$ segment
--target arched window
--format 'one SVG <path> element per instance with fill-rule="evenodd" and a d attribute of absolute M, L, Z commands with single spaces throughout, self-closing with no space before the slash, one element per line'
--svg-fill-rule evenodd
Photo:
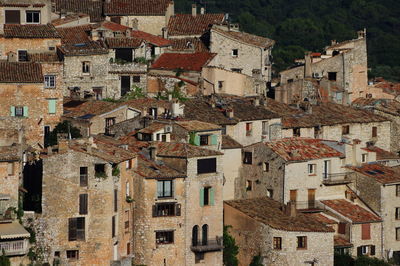
<path fill-rule="evenodd" d="M 202 245 L 207 245 L 208 239 L 208 225 L 206 224 L 205 223 L 202 227 Z"/>
<path fill-rule="evenodd" d="M 197 246 L 198 244 L 198 235 L 199 227 L 200 226 L 196 225 L 194 227 L 193 225 L 192 232 L 192 246 Z"/>

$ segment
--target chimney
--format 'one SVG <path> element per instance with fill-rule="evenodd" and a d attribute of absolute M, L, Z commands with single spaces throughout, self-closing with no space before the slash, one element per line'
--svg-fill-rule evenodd
<path fill-rule="evenodd" d="M 312 76 L 312 65 L 311 52 L 307 51 L 309 52 L 305 52 L 305 60 L 304 73 L 304 77 L 307 78 L 311 78 Z"/>
<path fill-rule="evenodd" d="M 58 151 L 60 152 L 67 151 L 68 149 L 68 140 L 64 139 L 59 139 L 58 142 Z"/>
<path fill-rule="evenodd" d="M 255 98 L 253 102 L 254 106 L 259 106 L 260 102 L 259 98 L 257 98 L 259 97 Z"/>
<path fill-rule="evenodd" d="M 200 14 L 205 14 L 205 8 L 203 7 L 201 7 L 200 12 Z"/>
<path fill-rule="evenodd" d="M 331 44 L 332 46 L 337 44 L 337 41 L 335 40 L 331 40 Z"/>
<path fill-rule="evenodd" d="M 10 53 L 7 53 L 7 61 L 10 62 L 17 62 L 17 57 L 16 53 L 12 52 L 8 52 Z"/>
<path fill-rule="evenodd" d="M 196 4 L 192 4 L 192 16 L 196 16 L 197 14 L 197 8 Z"/>
<path fill-rule="evenodd" d="M 234 112 L 232 108 L 226 110 L 226 115 L 227 113 L 228 118 L 232 118 L 230 119 L 234 118 Z"/>
<path fill-rule="evenodd" d="M 358 39 L 362 39 L 366 37 L 366 30 L 364 27 L 364 29 L 357 32 L 358 38 Z"/>
<path fill-rule="evenodd" d="M 284 206 L 285 214 L 292 217 L 295 217 L 297 213 L 296 208 L 296 202 L 292 201 L 289 201 L 285 207 Z"/>

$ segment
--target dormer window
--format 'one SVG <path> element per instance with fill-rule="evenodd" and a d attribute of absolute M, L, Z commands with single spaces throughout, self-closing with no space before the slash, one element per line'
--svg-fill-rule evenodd
<path fill-rule="evenodd" d="M 26 23 L 29 24 L 39 24 L 40 22 L 40 11 L 26 11 Z"/>

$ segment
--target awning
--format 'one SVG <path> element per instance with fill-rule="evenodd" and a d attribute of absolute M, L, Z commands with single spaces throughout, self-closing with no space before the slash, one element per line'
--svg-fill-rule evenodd
<path fill-rule="evenodd" d="M 13 222 L 9 223 L 5 223 L 1 224 L 0 222 L 0 239 L 11 239 L 22 238 L 26 238 L 30 237 L 30 233 L 20 224 L 17 222 Z"/>

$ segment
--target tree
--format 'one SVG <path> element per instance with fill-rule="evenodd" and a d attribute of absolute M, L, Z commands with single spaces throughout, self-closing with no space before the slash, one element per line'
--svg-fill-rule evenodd
<path fill-rule="evenodd" d="M 6 256 L 5 251 L 6 250 L 2 249 L 2 255 L 0 257 L 0 266 L 10 266 L 11 264 L 11 263 L 8 257 Z"/>
<path fill-rule="evenodd" d="M 228 230 L 231 226 L 224 226 L 223 231 L 223 241 L 224 245 L 223 254 L 223 262 L 225 266 L 237 266 L 238 262 L 237 255 L 239 251 L 239 247 L 236 245 L 235 240 L 229 233 Z"/>
<path fill-rule="evenodd" d="M 61 133 L 70 134 L 71 138 L 73 138 L 71 139 L 83 137 L 82 136 L 79 129 L 71 125 L 71 122 L 67 121 L 62 121 L 64 122 L 59 123 L 50 133 L 45 140 L 45 147 L 56 145 L 57 145 L 57 134 Z"/>
<path fill-rule="evenodd" d="M 262 258 L 260 254 L 258 255 L 253 257 L 253 258 L 249 266 L 265 266 L 262 263 Z"/>

